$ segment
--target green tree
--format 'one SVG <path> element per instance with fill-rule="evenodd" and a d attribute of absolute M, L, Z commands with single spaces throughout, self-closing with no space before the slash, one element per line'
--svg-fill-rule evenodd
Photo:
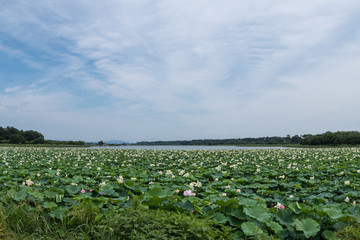
<path fill-rule="evenodd" d="M 13 144 L 18 144 L 23 143 L 21 144 L 25 143 L 26 139 L 22 135 L 18 133 L 19 134 L 11 134 L 9 137 L 10 143 Z"/>
<path fill-rule="evenodd" d="M 6 140 L 6 136 L 7 136 L 6 130 L 2 127 L 0 127 L 0 140 Z"/>
<path fill-rule="evenodd" d="M 300 142 L 302 139 L 300 136 L 296 135 L 291 138 L 291 143 L 300 143 Z"/>
<path fill-rule="evenodd" d="M 5 130 L 6 132 L 7 138 L 9 139 L 11 135 L 15 134 L 19 134 L 20 132 L 19 130 L 14 127 L 7 126 Z"/>
<path fill-rule="evenodd" d="M 33 143 L 43 143 L 44 141 L 44 136 L 40 133 L 36 131 L 30 130 L 29 131 L 25 131 L 24 134 L 23 134 L 26 140 L 27 141 Z"/>

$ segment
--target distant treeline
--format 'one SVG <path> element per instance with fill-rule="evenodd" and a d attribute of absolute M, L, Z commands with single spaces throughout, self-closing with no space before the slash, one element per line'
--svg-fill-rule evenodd
<path fill-rule="evenodd" d="M 299 142 L 302 144 L 305 145 L 356 145 L 360 144 L 360 132 L 356 131 L 344 131 L 332 132 L 328 131 L 328 132 L 321 134 L 314 135 L 310 135 Z"/>
<path fill-rule="evenodd" d="M 214 145 L 287 145 L 291 144 L 312 145 L 355 145 L 360 144 L 360 133 L 356 131 L 346 131 L 341 132 L 334 132 L 336 133 L 328 132 L 321 134 L 315 135 L 307 134 L 299 136 L 299 135 L 292 136 L 288 135 L 285 137 L 268 137 L 227 139 L 205 139 L 189 140 L 167 141 L 150 141 L 152 142 L 144 141 L 138 142 L 134 145 L 205 145 L 209 146 Z"/>
<path fill-rule="evenodd" d="M 44 144 L 57 145 L 73 145 L 80 146 L 85 145 L 85 142 L 83 141 L 66 141 L 50 140 L 45 140 Z"/>
<path fill-rule="evenodd" d="M 286 143 L 298 144 L 303 138 L 297 135 L 290 137 L 289 135 L 286 137 L 268 137 L 250 138 L 216 139 L 205 139 L 189 140 L 167 141 L 158 141 L 146 142 L 148 141 L 137 142 L 136 145 L 209 145 L 207 146 L 216 145 L 263 145 L 288 144 Z"/>
<path fill-rule="evenodd" d="M 8 126 L 6 128 L 0 127 L 0 143 L 4 144 L 8 143 L 9 144 L 40 144 L 61 145 L 85 145 L 85 141 L 61 141 L 49 140 L 45 140 L 43 134 L 33 130 L 24 131 L 22 130 L 18 130 L 17 128 Z"/>
<path fill-rule="evenodd" d="M 130 145 L 205 145 L 209 146 L 214 145 L 288 145 L 292 144 L 311 145 L 360 145 L 360 132 L 356 131 L 345 131 L 331 132 L 329 131 L 325 133 L 314 135 L 309 134 L 292 136 L 288 135 L 285 137 L 269 137 L 226 139 L 206 139 L 188 140 L 166 141 L 142 141 Z M 75 145 L 79 146 L 87 144 L 83 141 L 67 141 L 45 140 L 43 135 L 37 131 L 29 130 L 27 131 L 19 130 L 14 127 L 8 127 L 4 128 L 0 126 L 0 144 L 38 144 L 61 145 Z M 102 145 L 104 144 L 101 140 L 98 145 Z"/>

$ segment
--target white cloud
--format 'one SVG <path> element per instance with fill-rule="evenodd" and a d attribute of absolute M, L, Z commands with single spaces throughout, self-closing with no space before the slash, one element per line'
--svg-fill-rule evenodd
<path fill-rule="evenodd" d="M 43 76 L 23 85 L 21 89 L 31 88 L 27 91 L 16 89 L 19 83 L 7 84 L 2 97 L 1 111 L 12 108 L 14 112 L 29 106 L 42 114 L 43 118 L 53 121 L 47 109 L 54 109 L 51 113 L 69 126 L 71 122 L 78 127 L 86 119 L 94 119 L 78 129 L 92 128 L 99 122 L 106 122 L 104 130 L 109 138 L 115 138 L 109 129 L 118 129 L 125 132 L 131 139 L 142 138 L 141 132 L 148 138 L 169 138 L 224 137 L 224 131 L 232 137 L 257 135 L 316 132 L 324 126 L 337 130 L 355 125 L 353 121 L 343 116 L 359 117 L 351 108 L 358 107 L 356 91 L 359 87 L 357 63 L 360 55 L 358 45 L 359 27 L 355 24 L 360 8 L 360 2 L 356 1 L 269 1 L 164 1 L 155 2 L 119 1 L 94 2 L 84 1 L 69 1 L 57 2 L 39 1 L 36 6 L 26 1 L 15 1 L 0 10 L 0 26 L 8 36 L 26 44 L 27 48 L 39 50 L 51 60 L 52 65 L 48 65 L 24 49 L 9 48 L 2 40 L 0 50 L 22 61 L 26 59 L 43 72 Z M 94 106 L 84 108 L 82 103 L 87 101 Z M 332 121 L 327 120 L 332 115 L 337 115 Z M 119 126 L 116 121 L 121 122 L 128 127 Z M 18 98 L 29 99 L 16 103 Z M 76 116 L 73 121 L 66 120 L 72 116 Z M 100 97 L 100 103 L 95 102 Z"/>

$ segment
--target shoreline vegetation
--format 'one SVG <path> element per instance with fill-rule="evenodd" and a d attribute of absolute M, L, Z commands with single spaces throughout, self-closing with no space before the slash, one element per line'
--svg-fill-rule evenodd
<path fill-rule="evenodd" d="M 102 140 L 98 142 L 71 141 L 46 140 L 43 134 L 33 130 L 19 130 L 14 127 L 9 127 L 4 128 L 0 126 L 0 146 L 30 146 L 53 147 L 78 147 L 105 146 L 228 146 L 251 147 L 293 147 L 297 148 L 320 147 L 349 147 L 360 146 L 360 132 L 356 131 L 344 131 L 332 132 L 328 131 L 324 133 L 315 135 L 307 134 L 282 137 L 276 136 L 271 137 L 245 138 L 217 139 L 202 139 L 186 140 L 164 141 L 142 141 L 134 143 L 126 143 L 112 144 Z"/>
<path fill-rule="evenodd" d="M 193 147 L 200 146 L 210 146 L 208 147 L 217 146 L 228 146 L 239 147 L 240 150 L 242 146 L 243 147 L 255 148 L 260 147 L 273 147 L 296 148 L 349 148 L 360 147 L 360 144 L 353 145 L 349 144 L 331 145 L 313 145 L 291 144 L 236 144 L 238 145 L 233 144 L 225 145 L 226 144 L 212 145 L 199 144 L 195 145 L 177 144 L 176 145 L 168 144 L 160 145 L 162 144 L 150 144 L 144 145 L 135 143 L 111 144 L 86 143 L 82 144 L 70 144 L 65 141 L 52 141 L 51 143 L 33 144 L 23 144 L 19 143 L 15 144 L 0 142 L 0 148 L 3 147 L 39 147 L 62 148 L 79 148 L 102 147 L 110 147 L 133 146 L 137 146 L 141 147 L 142 146 L 146 147 L 155 146 L 179 146 L 177 147 L 186 146 L 195 146 Z"/>

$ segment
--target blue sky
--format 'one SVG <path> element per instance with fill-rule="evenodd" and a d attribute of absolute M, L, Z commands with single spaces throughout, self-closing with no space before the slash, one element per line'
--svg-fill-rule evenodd
<path fill-rule="evenodd" d="M 238 0 L 221 1 L 198 0 L 120 1 L 116 0 L 94 1 L 81 0 L 45 1 L 14 0 L 0 2 L 0 126 L 11 126 L 25 130 L 36 130 L 44 134 L 46 139 L 95 141 L 118 139 L 129 141 L 204 139 L 232 138 L 312 134 L 334 131 L 360 130 L 360 24 L 360 0 L 318 0 L 304 1 L 256 0 L 252 1 Z"/>

